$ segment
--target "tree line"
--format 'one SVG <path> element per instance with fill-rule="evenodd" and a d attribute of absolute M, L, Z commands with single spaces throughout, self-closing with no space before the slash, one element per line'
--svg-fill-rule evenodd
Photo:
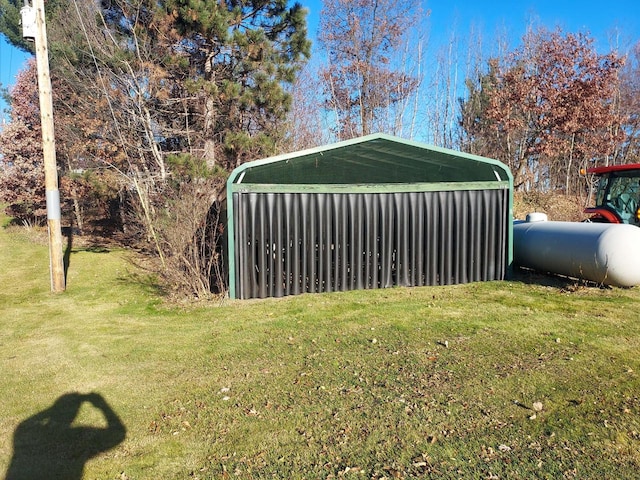
<path fill-rule="evenodd" d="M 325 0 L 320 18 L 317 55 L 312 58 L 304 6 L 282 0 L 48 0 L 46 10 L 54 100 L 56 140 L 64 214 L 79 234 L 88 231 L 114 236 L 153 255 L 166 285 L 199 297 L 224 288 L 224 253 L 220 247 L 224 228 L 224 180 L 231 170 L 246 161 L 375 132 L 394 134 L 501 160 L 513 170 L 517 189 L 561 191 L 576 196 L 589 187 L 578 173 L 581 167 L 640 161 L 640 41 L 629 52 L 598 53 L 590 36 L 532 27 L 515 50 L 504 48 L 492 56 L 483 56 L 480 37 L 471 42 L 463 62 L 456 37 L 434 55 L 426 34 L 429 15 L 416 0 Z M 6 97 L 11 106 L 10 121 L 0 133 L 0 196 L 11 216 L 24 223 L 37 223 L 46 217 L 35 65 L 29 62 Z M 30 52 L 33 46 L 22 38 L 18 15 L 23 0 L 0 0 L 0 31 L 15 45 Z"/>

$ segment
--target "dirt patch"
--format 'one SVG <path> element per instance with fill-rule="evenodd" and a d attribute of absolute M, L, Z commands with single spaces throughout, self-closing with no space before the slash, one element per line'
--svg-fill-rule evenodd
<path fill-rule="evenodd" d="M 587 216 L 583 213 L 584 205 L 584 200 L 578 197 L 555 193 L 529 192 L 514 192 L 514 219 L 525 219 L 528 213 L 537 212 L 541 212 L 547 214 L 550 221 L 571 221 L 578 222 L 584 220 Z"/>

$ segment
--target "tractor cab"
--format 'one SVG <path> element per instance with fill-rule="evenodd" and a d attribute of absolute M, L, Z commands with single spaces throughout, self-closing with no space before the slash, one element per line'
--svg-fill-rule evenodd
<path fill-rule="evenodd" d="M 640 164 L 630 164 L 593 168 L 586 171 L 599 177 L 599 181 L 596 196 L 596 207 L 585 208 L 585 213 L 591 214 L 590 221 L 602 223 L 620 223 L 640 226 Z"/>

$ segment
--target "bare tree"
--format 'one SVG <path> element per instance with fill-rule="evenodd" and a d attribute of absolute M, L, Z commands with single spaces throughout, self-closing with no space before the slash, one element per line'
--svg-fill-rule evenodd
<path fill-rule="evenodd" d="M 379 131 L 398 134 L 398 125 L 403 123 L 404 112 L 408 105 L 407 99 L 416 92 L 419 82 L 418 76 L 409 66 L 407 43 L 408 33 L 419 22 L 423 15 L 418 0 L 325 0 L 320 22 L 319 42 L 327 55 L 327 63 L 321 70 L 327 109 L 335 115 L 336 133 L 340 139 L 344 139 Z"/>
<path fill-rule="evenodd" d="M 626 134 L 625 142 L 614 153 L 611 158 L 611 162 L 615 164 L 636 163 L 640 163 L 640 40 L 633 47 L 628 55 L 626 64 L 620 73 L 620 82 L 617 100 L 618 113 L 621 118 L 620 123 Z M 619 124 L 617 123 L 610 127 L 614 130 L 613 135 L 617 133 L 615 129 L 619 128 Z"/>
<path fill-rule="evenodd" d="M 322 83 L 319 78 L 317 66 L 309 63 L 300 73 L 290 90 L 292 105 L 288 115 L 288 132 L 281 150 L 288 152 L 296 151 L 323 145 L 331 141 L 329 130 L 325 121 L 322 100 L 319 94 L 322 88 Z"/>

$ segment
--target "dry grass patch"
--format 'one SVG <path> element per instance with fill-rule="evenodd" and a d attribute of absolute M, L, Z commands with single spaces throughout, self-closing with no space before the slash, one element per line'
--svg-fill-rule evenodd
<path fill-rule="evenodd" d="M 587 217 L 583 212 L 586 205 L 584 199 L 574 196 L 568 196 L 563 194 L 535 192 L 516 192 L 514 195 L 514 218 L 519 219 L 524 219 L 528 213 L 537 212 L 546 213 L 551 221 L 581 221 Z"/>

